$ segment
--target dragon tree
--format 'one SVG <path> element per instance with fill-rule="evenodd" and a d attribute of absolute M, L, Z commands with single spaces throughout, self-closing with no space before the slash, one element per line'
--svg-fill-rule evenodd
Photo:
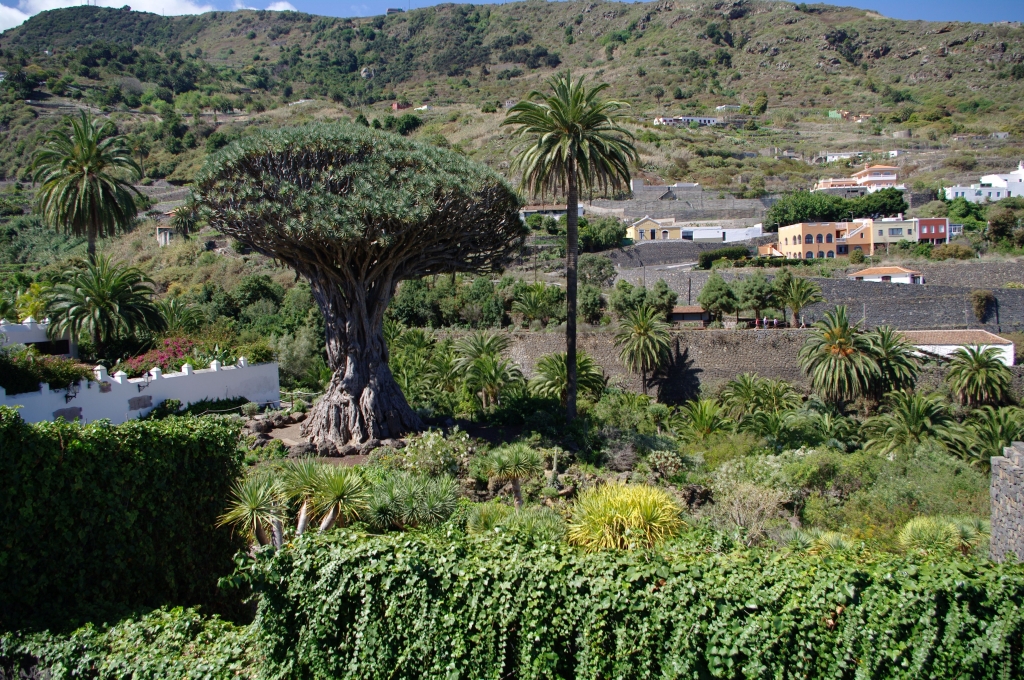
<path fill-rule="evenodd" d="M 314 406 L 302 432 L 312 444 L 340 446 L 393 437 L 422 428 L 422 422 L 408 404 L 388 367 L 388 351 L 381 328 L 385 311 L 401 280 L 451 272 L 486 272 L 502 269 L 522 245 L 526 233 L 517 213 L 521 202 L 515 190 L 495 173 L 452 152 L 406 140 L 395 135 L 346 124 L 319 124 L 260 132 L 237 143 L 209 161 L 196 179 L 195 190 L 209 224 L 258 252 L 288 265 L 308 281 L 325 320 L 327 358 L 333 375 L 324 395 Z"/>

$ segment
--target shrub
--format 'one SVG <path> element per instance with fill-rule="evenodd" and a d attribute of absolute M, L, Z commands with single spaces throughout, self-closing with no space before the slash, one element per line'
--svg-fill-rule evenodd
<path fill-rule="evenodd" d="M 569 529 L 569 542 L 589 550 L 649 548 L 678 532 L 682 527 L 679 507 L 665 491 L 651 486 L 627 485 L 614 483 L 604 485 L 583 492 L 573 509 Z"/>
<path fill-rule="evenodd" d="M 266 340 L 259 340 L 254 342 L 240 345 L 235 348 L 233 353 L 238 357 L 244 357 L 251 364 L 269 363 L 275 360 L 275 351 Z"/>
<path fill-rule="evenodd" d="M 390 469 L 407 471 L 434 477 L 445 475 L 457 476 L 466 470 L 475 452 L 474 446 L 467 433 L 455 427 L 446 438 L 442 431 L 433 429 L 421 434 L 410 438 L 404 449 L 393 449 L 389 447 L 378 448 L 371 453 L 370 462 L 379 464 Z"/>
<path fill-rule="evenodd" d="M 73 359 L 55 356 L 41 355 L 32 349 L 19 351 L 0 350 L 0 387 L 4 388 L 9 395 L 38 391 L 40 383 L 46 383 L 50 389 L 61 389 L 79 381 L 92 379 L 94 373 L 86 366 L 79 364 Z"/>
<path fill-rule="evenodd" d="M 932 249 L 931 254 L 932 259 L 938 260 L 955 259 L 964 260 L 973 258 L 975 254 L 974 250 L 968 246 L 960 243 L 949 243 L 942 244 Z"/>
<path fill-rule="evenodd" d="M 240 411 L 243 416 L 250 419 L 256 416 L 260 410 L 259 404 L 250 401 L 245 403 L 240 407 Z"/>
<path fill-rule="evenodd" d="M 852 264 L 863 264 L 865 260 L 865 256 L 862 250 L 854 250 L 849 254 L 849 259 Z"/>
<path fill-rule="evenodd" d="M 0 413 L 0 510 L 10 521 L 4 531 L 4 557 L 0 562 L 0 628 L 40 624 L 65 625 L 86 617 L 118 613 L 130 608 L 175 602 L 197 602 L 212 597 L 217 578 L 230 570 L 232 555 L 238 546 L 227 531 L 213 529 L 233 480 L 239 475 L 241 462 L 236 447 L 240 426 L 225 419 L 192 417 L 128 422 L 115 427 L 103 422 L 83 426 L 66 422 L 25 424 L 12 409 L 2 407 Z"/>
<path fill-rule="evenodd" d="M 700 269 L 709 270 L 715 261 L 724 258 L 731 260 L 738 260 L 742 258 L 746 258 L 750 256 L 750 252 L 748 248 L 744 246 L 732 246 L 703 252 L 698 256 L 698 265 Z"/>
<path fill-rule="evenodd" d="M 978 321 L 984 323 L 988 316 L 990 310 L 996 302 L 996 297 L 992 291 L 980 289 L 976 289 L 971 292 L 971 301 L 972 309 Z"/>
<path fill-rule="evenodd" d="M 164 372 L 178 372 L 186 363 L 190 363 L 193 359 L 192 353 L 197 343 L 187 338 L 181 337 L 167 338 L 160 341 L 160 346 L 141 355 L 131 358 L 119 363 L 111 370 L 111 374 L 122 370 L 131 378 L 143 376 L 154 367 L 158 367 Z"/>
<path fill-rule="evenodd" d="M 316 677 L 402 678 L 471 677 L 649 678 L 672 677 L 869 677 L 874 678 L 951 677 L 992 678 L 1022 676 L 1024 627 L 1018 604 L 1024 596 L 1024 574 L 1019 565 L 963 562 L 834 552 L 826 559 L 807 555 L 769 556 L 757 550 L 719 554 L 711 544 L 689 547 L 696 530 L 651 552 L 591 554 L 549 543 L 530 548 L 498 535 L 464 538 L 410 534 L 363 537 L 349 530 L 326 537 L 312 536 L 275 554 L 260 554 L 254 575 L 261 600 L 257 639 L 266 677 L 300 677 L 299 669 L 316 669 Z"/>

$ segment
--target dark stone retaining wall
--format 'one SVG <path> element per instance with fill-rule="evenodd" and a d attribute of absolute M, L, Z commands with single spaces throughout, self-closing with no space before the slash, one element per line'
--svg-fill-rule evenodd
<path fill-rule="evenodd" d="M 993 457 L 991 461 L 991 525 L 990 554 L 993 559 L 1000 561 L 1009 557 L 1024 561 L 1024 443 L 1014 442 L 1013 446 L 1004 449 L 1004 456 Z"/>

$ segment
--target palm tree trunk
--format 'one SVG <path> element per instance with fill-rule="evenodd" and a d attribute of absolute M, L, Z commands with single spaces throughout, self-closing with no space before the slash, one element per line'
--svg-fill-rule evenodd
<path fill-rule="evenodd" d="M 642 378 L 642 386 L 643 394 L 646 396 L 648 393 L 646 373 L 646 370 L 642 370 L 641 374 Z"/>
<path fill-rule="evenodd" d="M 95 263 L 96 259 L 96 240 L 97 236 L 95 227 L 90 226 L 87 235 L 87 254 L 90 263 Z"/>
<path fill-rule="evenodd" d="M 514 499 L 514 505 L 516 509 L 520 509 L 523 503 L 520 481 L 519 479 L 513 479 L 511 480 Z"/>
<path fill-rule="evenodd" d="M 570 158 L 567 170 L 567 237 L 566 260 L 566 300 L 567 304 L 566 341 L 567 354 L 566 358 L 567 382 L 566 417 L 569 424 L 575 419 L 577 412 L 577 332 L 576 324 L 577 308 L 578 219 L 578 189 L 575 162 Z"/>
<path fill-rule="evenodd" d="M 300 536 L 304 533 L 309 521 L 309 500 L 304 500 L 300 508 L 300 509 L 297 521 L 296 536 Z"/>
<path fill-rule="evenodd" d="M 274 545 L 277 549 L 283 546 L 284 538 L 283 522 L 279 519 L 274 519 L 272 522 L 272 529 L 274 540 Z"/>
<path fill-rule="evenodd" d="M 794 306 L 791 310 L 791 326 L 795 328 L 799 326 L 799 319 L 798 317 L 799 309 Z"/>
<path fill-rule="evenodd" d="M 337 507 L 335 504 L 324 518 L 320 525 L 320 532 L 324 532 L 330 529 L 334 526 L 337 515 Z"/>
<path fill-rule="evenodd" d="M 255 534 L 257 541 L 257 543 L 261 546 L 267 545 L 269 541 L 264 528 L 261 522 L 257 522 L 255 525 Z"/>
<path fill-rule="evenodd" d="M 104 350 L 99 329 L 98 328 L 93 331 L 93 341 L 94 349 L 97 358 L 105 358 Z"/>

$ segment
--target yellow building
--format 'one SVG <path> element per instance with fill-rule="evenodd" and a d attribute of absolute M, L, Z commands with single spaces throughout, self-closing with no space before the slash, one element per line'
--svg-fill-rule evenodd
<path fill-rule="evenodd" d="M 628 226 L 626 232 L 626 237 L 636 243 L 655 240 L 682 240 L 682 225 L 674 225 L 674 218 L 660 219 L 645 217 Z"/>
<path fill-rule="evenodd" d="M 848 255 L 854 251 L 860 251 L 869 256 L 886 251 L 889 246 L 903 240 L 917 242 L 920 237 L 917 220 L 907 220 L 896 218 L 879 220 L 868 219 L 845 222 L 800 223 L 780 228 L 777 249 L 792 259 L 824 259 Z"/>

